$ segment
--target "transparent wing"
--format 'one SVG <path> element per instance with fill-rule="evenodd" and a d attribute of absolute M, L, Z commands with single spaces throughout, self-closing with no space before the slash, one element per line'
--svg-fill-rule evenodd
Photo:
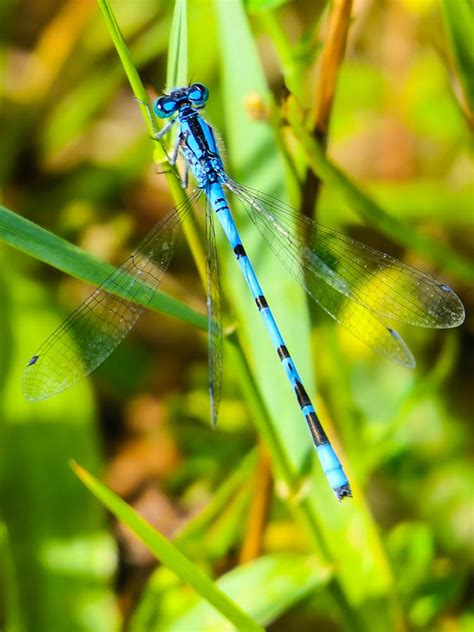
<path fill-rule="evenodd" d="M 170 262 L 182 220 L 202 192 L 197 189 L 187 200 L 156 225 L 124 263 L 112 273 L 46 340 L 30 360 L 23 373 L 23 391 L 26 398 L 33 401 L 45 399 L 63 391 L 96 369 L 114 350 L 132 328 L 155 293 Z"/>
<path fill-rule="evenodd" d="M 212 425 L 216 426 L 222 387 L 223 343 L 221 310 L 221 294 L 214 221 L 214 212 L 208 203 L 206 209 L 206 230 L 207 252 L 207 282 L 208 288 L 207 299 L 209 346 L 209 385 Z"/>
<path fill-rule="evenodd" d="M 262 236 L 286 268 L 323 309 L 371 348 L 398 363 L 407 366 L 415 366 L 414 358 L 400 336 L 384 323 L 384 319 L 394 319 L 425 327 L 454 327 L 464 320 L 464 309 L 458 297 L 448 286 L 439 283 L 429 276 L 359 242 L 307 219 L 277 199 L 230 181 L 226 184 L 244 205 Z"/>

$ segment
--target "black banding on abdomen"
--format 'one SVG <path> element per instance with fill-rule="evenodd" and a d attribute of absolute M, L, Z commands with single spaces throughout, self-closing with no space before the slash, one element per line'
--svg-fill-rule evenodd
<path fill-rule="evenodd" d="M 243 256 L 246 256 L 246 253 L 244 248 L 242 244 L 238 244 L 238 245 L 234 247 L 234 252 L 237 258 L 238 259 Z"/>
<path fill-rule="evenodd" d="M 259 310 L 259 311 L 265 308 L 268 308 L 268 304 L 264 296 L 262 295 L 260 295 L 256 297 L 255 301 Z"/>
<path fill-rule="evenodd" d="M 280 360 L 291 357 L 286 346 L 284 345 L 282 345 L 278 347 L 277 352 L 279 356 Z"/>
<path fill-rule="evenodd" d="M 312 404 L 307 393 L 300 381 L 296 381 L 295 386 L 295 391 L 299 404 L 302 409 Z"/>
<path fill-rule="evenodd" d="M 313 439 L 315 445 L 318 446 L 329 442 L 326 434 L 315 412 L 311 412 L 307 414 L 306 413 L 305 417 Z"/>

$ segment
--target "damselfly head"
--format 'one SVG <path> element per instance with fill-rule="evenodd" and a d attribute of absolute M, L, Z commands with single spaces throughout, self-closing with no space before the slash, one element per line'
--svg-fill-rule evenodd
<path fill-rule="evenodd" d="M 160 97 L 154 102 L 154 111 L 159 118 L 169 118 L 184 106 L 192 107 L 198 109 L 204 107 L 209 95 L 208 87 L 200 83 L 194 83 L 189 86 L 174 89 L 168 95 Z"/>

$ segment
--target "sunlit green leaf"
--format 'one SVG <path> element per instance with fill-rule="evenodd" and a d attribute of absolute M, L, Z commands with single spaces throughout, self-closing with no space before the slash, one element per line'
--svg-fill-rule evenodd
<path fill-rule="evenodd" d="M 252 630 L 262 632 L 262 628 L 215 584 L 177 548 L 161 534 L 153 528 L 123 500 L 117 496 L 79 465 L 73 463 L 73 469 L 81 480 L 90 490 L 109 510 L 118 519 L 128 526 L 162 563 L 168 567 L 184 581 L 189 584 L 210 604 L 224 617 L 239 629 Z"/>
<path fill-rule="evenodd" d="M 62 271 L 95 285 L 102 283 L 113 270 L 112 266 L 98 261 L 74 245 L 69 243 L 4 207 L 0 207 L 0 240 Z M 147 307 L 158 310 L 181 319 L 202 329 L 207 329 L 207 319 L 178 301 L 158 291 Z"/>
<path fill-rule="evenodd" d="M 446 25 L 451 41 L 454 56 L 458 66 L 461 81 L 472 113 L 474 106 L 474 48 L 473 44 L 474 22 L 474 6 L 470 0 L 443 0 L 442 3 Z"/>

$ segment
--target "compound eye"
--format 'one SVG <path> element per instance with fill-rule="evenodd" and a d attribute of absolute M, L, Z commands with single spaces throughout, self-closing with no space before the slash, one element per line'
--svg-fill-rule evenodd
<path fill-rule="evenodd" d="M 207 101 L 209 93 L 208 88 L 204 85 L 200 83 L 196 83 L 191 85 L 189 89 L 188 96 L 189 100 L 195 105 L 203 105 Z"/>
<path fill-rule="evenodd" d="M 176 111 L 177 107 L 177 102 L 173 98 L 169 97 L 159 97 L 155 102 L 154 106 L 154 110 L 156 114 L 159 118 L 167 118 L 171 116 Z"/>

